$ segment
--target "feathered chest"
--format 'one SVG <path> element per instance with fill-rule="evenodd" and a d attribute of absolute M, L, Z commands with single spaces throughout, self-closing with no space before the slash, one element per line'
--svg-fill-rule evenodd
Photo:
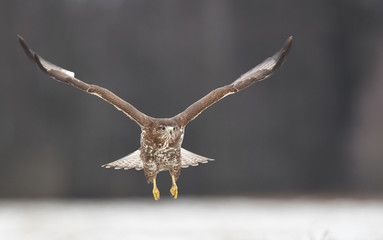
<path fill-rule="evenodd" d="M 169 166 L 173 166 L 175 164 L 180 163 L 180 149 L 170 148 L 164 148 L 162 149 L 158 149 L 154 154 L 156 161 L 159 165 Z"/>
<path fill-rule="evenodd" d="M 156 169 L 160 171 L 167 170 L 171 168 L 181 164 L 181 144 L 182 140 L 177 142 L 169 141 L 160 138 L 156 138 L 147 134 L 143 133 L 141 136 L 141 158 L 145 164 L 149 167 L 155 165 L 156 165 Z"/>
<path fill-rule="evenodd" d="M 149 146 L 143 147 L 142 145 L 141 150 L 141 158 L 146 166 L 150 168 L 153 167 L 158 171 L 161 171 L 168 170 L 173 167 L 175 167 L 181 164 L 181 158 L 180 149 L 173 148 L 169 147 L 156 149 L 153 149 Z"/>

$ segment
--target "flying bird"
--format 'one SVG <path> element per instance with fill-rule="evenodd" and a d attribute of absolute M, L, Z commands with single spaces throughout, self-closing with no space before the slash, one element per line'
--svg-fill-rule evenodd
<path fill-rule="evenodd" d="M 291 36 L 286 40 L 281 50 L 241 76 L 231 84 L 215 89 L 191 105 L 182 112 L 171 118 L 153 118 L 139 111 L 133 106 L 110 91 L 97 85 L 88 84 L 74 77 L 74 73 L 58 66 L 44 59 L 28 47 L 24 39 L 18 35 L 18 39 L 27 56 L 40 70 L 56 80 L 62 82 L 99 97 L 113 105 L 125 114 L 139 125 L 141 130 L 140 148 L 134 152 L 116 161 L 108 163 L 101 166 L 107 168 L 144 170 L 145 176 L 148 183 L 153 183 L 153 188 L 152 192 L 155 200 L 159 199 L 160 193 L 156 183 L 156 176 L 161 171 L 169 171 L 172 179 L 172 186 L 170 190 L 171 195 L 176 199 L 178 195 L 178 188 L 176 182 L 180 175 L 181 169 L 190 166 L 196 166 L 200 163 L 206 163 L 213 160 L 193 153 L 181 147 L 184 135 L 186 125 L 209 107 L 223 98 L 229 95 L 240 91 L 248 87 L 254 83 L 265 79 L 271 75 L 282 65 L 290 50 L 293 37 Z"/>

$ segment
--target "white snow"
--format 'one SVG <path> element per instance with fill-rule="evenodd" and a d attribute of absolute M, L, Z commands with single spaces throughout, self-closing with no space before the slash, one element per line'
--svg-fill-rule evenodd
<path fill-rule="evenodd" d="M 13 240 L 60 240 L 137 239 L 165 240 L 180 239 L 223 239 L 228 240 L 233 239 L 272 240 L 277 239 L 290 240 L 383 240 L 383 200 L 332 199 L 322 200 L 300 198 L 292 199 L 270 199 L 217 197 L 213 198 L 188 198 L 180 196 L 176 201 L 164 198 L 158 201 L 150 199 L 88 200 L 0 200 L 0 239 Z"/>

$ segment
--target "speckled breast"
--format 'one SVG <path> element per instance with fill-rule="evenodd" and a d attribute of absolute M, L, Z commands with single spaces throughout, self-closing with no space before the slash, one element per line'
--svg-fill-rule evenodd
<path fill-rule="evenodd" d="M 160 171 L 169 170 L 170 168 L 175 167 L 180 165 L 180 149 L 178 149 L 169 147 L 167 148 L 158 149 L 155 153 L 155 160 L 157 164 L 159 172 Z"/>

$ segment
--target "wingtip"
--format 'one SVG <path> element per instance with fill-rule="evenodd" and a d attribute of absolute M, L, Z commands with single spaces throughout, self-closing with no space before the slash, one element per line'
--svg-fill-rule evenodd
<path fill-rule="evenodd" d="M 22 36 L 18 35 L 17 36 L 18 40 L 25 53 L 32 62 L 36 63 L 36 58 L 35 60 L 36 56 L 34 55 L 36 55 L 28 46 L 26 42 Z"/>
<path fill-rule="evenodd" d="M 274 67 L 274 70 L 279 68 L 284 62 L 286 58 L 289 54 L 292 45 L 293 37 L 292 35 L 288 37 L 283 46 L 281 50 L 273 56 L 277 59 L 277 62 Z"/>
<path fill-rule="evenodd" d="M 293 41 L 293 36 L 291 36 L 293 35 L 289 36 L 285 42 L 284 46 L 283 47 L 283 48 L 287 53 L 290 49 Z"/>
<path fill-rule="evenodd" d="M 27 45 L 23 37 L 19 35 L 17 35 L 18 40 L 20 44 L 26 53 L 28 55 L 29 55 L 28 53 L 30 52 L 28 47 L 27 46 Z"/>
<path fill-rule="evenodd" d="M 21 35 L 17 34 L 17 37 L 19 41 L 24 41 L 24 39 Z"/>
<path fill-rule="evenodd" d="M 30 52 L 28 47 L 27 46 L 27 45 L 23 37 L 19 35 L 17 35 L 18 40 L 20 44 L 26 53 L 28 54 L 28 52 Z"/>
<path fill-rule="evenodd" d="M 17 35 L 19 42 L 25 53 L 32 62 L 39 67 L 39 69 L 46 73 L 47 71 L 47 70 L 43 65 L 41 62 L 40 57 L 39 55 L 34 52 L 34 51 L 29 48 L 26 42 L 23 37 L 17 34 Z"/>

